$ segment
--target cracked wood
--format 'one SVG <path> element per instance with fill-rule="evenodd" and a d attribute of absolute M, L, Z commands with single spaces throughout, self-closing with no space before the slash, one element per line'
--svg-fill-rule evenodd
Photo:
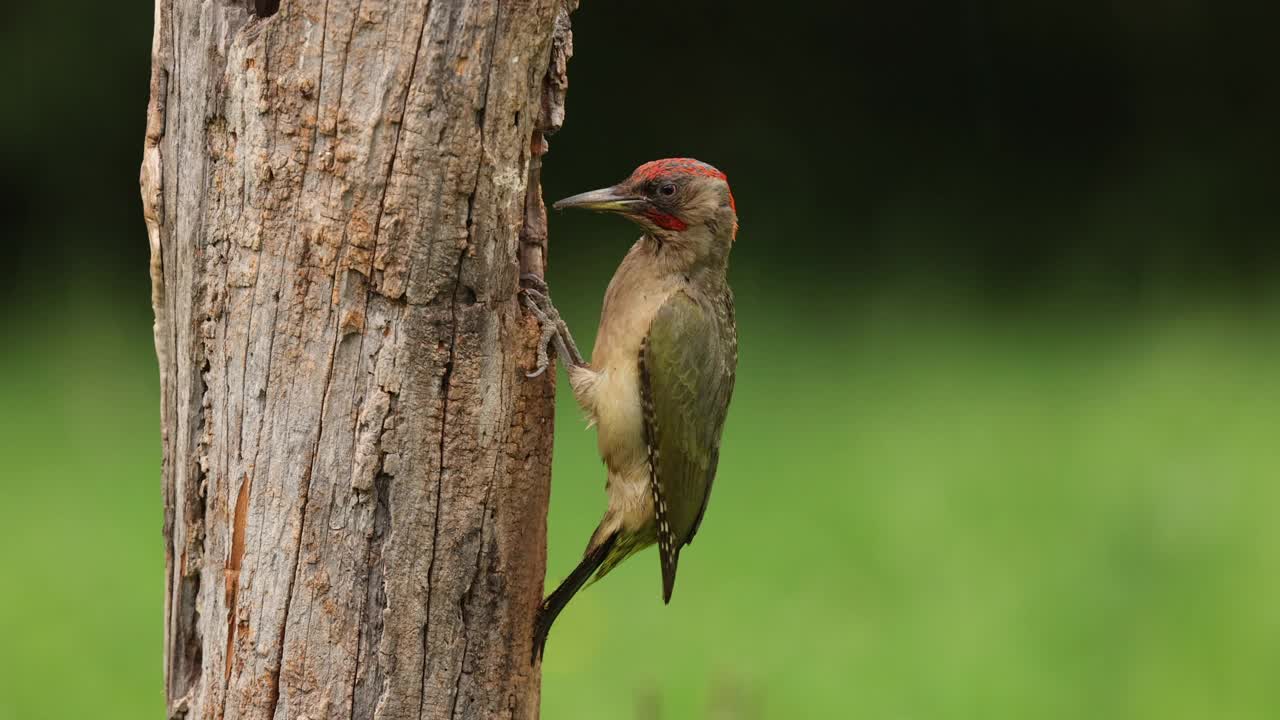
<path fill-rule="evenodd" d="M 171 718 L 536 718 L 540 671 L 528 666 L 531 621 L 543 588 L 554 388 L 549 377 L 526 381 L 538 332 L 515 299 L 520 272 L 543 272 L 547 230 L 538 177 L 546 140 L 562 123 L 571 0 L 284 0 L 272 16 L 258 19 L 244 0 L 157 0 L 151 87 L 141 175 L 160 375 L 166 558 L 165 684 Z"/>

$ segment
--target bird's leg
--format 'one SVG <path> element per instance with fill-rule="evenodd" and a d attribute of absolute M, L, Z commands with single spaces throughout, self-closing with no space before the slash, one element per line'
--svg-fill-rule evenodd
<path fill-rule="evenodd" d="M 521 276 L 521 280 L 532 286 L 521 289 L 525 305 L 540 322 L 542 332 L 538 348 L 538 364 L 535 370 L 527 375 L 532 378 L 541 375 L 549 365 L 547 346 L 553 342 L 559 358 L 566 366 L 584 366 L 586 362 L 577 347 L 566 324 L 550 299 L 546 283 L 536 275 L 527 274 Z"/>
<path fill-rule="evenodd" d="M 554 344 L 560 361 L 567 366 L 580 366 L 586 364 L 566 325 L 548 296 L 536 290 L 527 289 L 524 296 L 526 306 L 538 319 L 542 329 L 538 350 L 538 364 L 536 369 L 527 375 L 532 378 L 541 375 L 550 364 L 547 350 L 548 344 Z"/>

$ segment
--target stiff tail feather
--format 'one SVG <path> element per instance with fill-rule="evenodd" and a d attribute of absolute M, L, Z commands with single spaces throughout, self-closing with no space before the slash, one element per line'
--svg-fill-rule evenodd
<path fill-rule="evenodd" d="M 531 664 L 536 662 L 542 655 L 549 632 L 552 625 L 560 613 L 573 597 L 588 581 L 609 555 L 618 537 L 616 530 L 606 540 L 589 551 L 573 571 L 543 602 L 536 617 L 533 638 Z"/>

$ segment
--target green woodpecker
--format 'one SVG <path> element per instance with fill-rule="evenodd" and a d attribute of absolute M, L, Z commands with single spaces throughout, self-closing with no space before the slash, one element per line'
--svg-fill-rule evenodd
<path fill-rule="evenodd" d="M 540 279 L 526 276 L 525 304 L 543 325 L 536 376 L 548 367 L 547 346 L 553 346 L 566 368 L 574 396 L 597 429 L 598 450 L 607 468 L 608 508 L 590 540 L 580 564 L 542 604 L 534 627 L 533 654 L 537 660 L 553 621 L 575 593 L 594 576 L 598 580 L 631 555 L 655 543 L 659 546 L 664 602 L 670 602 L 681 548 L 692 541 L 705 512 L 717 466 L 721 435 L 734 383 L 737 354 L 734 300 L 725 275 L 737 228 L 736 206 L 724 173 L 698 160 L 680 158 L 649 162 L 613 187 L 572 196 L 554 204 L 555 209 L 578 208 L 620 214 L 639 225 L 644 232 L 622 261 L 607 289 L 591 362 L 585 362 Z"/>

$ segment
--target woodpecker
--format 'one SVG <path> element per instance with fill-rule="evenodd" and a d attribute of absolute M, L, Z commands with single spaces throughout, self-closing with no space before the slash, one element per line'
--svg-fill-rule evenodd
<path fill-rule="evenodd" d="M 607 469 L 608 508 L 588 544 L 581 563 L 541 604 L 534 628 L 533 661 L 540 657 L 552 623 L 577 591 L 593 578 L 599 579 L 637 551 L 658 544 L 664 603 L 670 603 L 681 548 L 691 543 L 703 519 L 717 467 L 721 436 L 735 380 L 737 343 L 733 296 L 726 277 L 728 258 L 738 230 L 736 207 L 725 174 L 708 164 L 687 157 L 646 162 L 618 185 L 561 199 L 552 206 L 620 214 L 640 226 L 643 232 L 620 264 L 607 289 L 590 364 L 584 360 L 541 279 L 526 275 L 523 302 L 542 325 L 537 367 L 529 376 L 540 375 L 549 365 L 547 347 L 553 347 L 567 372 L 574 396 L 597 431 L 598 451 Z"/>

